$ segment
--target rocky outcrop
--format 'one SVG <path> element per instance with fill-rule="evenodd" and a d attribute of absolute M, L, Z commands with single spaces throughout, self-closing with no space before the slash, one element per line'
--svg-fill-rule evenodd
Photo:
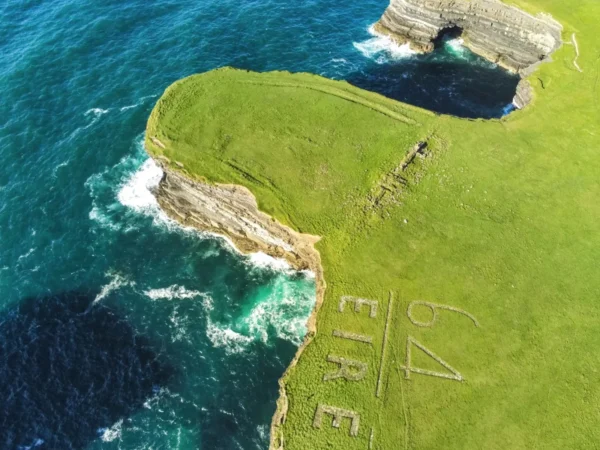
<path fill-rule="evenodd" d="M 523 79 L 517 85 L 516 93 L 513 99 L 513 105 L 518 109 L 522 109 L 532 101 L 533 95 L 533 90 L 530 84 L 527 80 Z"/>
<path fill-rule="evenodd" d="M 561 34 L 562 26 L 548 15 L 542 14 L 533 16 L 513 6 L 507 5 L 498 0 L 391 0 L 391 3 L 375 27 L 377 32 L 389 35 L 401 44 L 408 42 L 413 49 L 422 52 L 433 51 L 434 42 L 443 29 L 458 27 L 463 31 L 462 37 L 466 45 L 474 52 L 511 71 L 526 75 L 540 62 L 546 60 L 561 44 Z"/>
<path fill-rule="evenodd" d="M 237 185 L 215 185 L 193 181 L 178 171 L 161 164 L 164 174 L 156 193 L 157 199 L 162 209 L 172 218 L 184 225 L 193 227 L 203 231 L 219 234 L 228 237 L 242 253 L 263 252 L 271 256 L 287 260 L 294 269 L 318 271 L 320 266 L 319 256 L 314 247 L 319 237 L 298 233 L 280 223 L 258 210 L 256 199 L 248 189 Z"/>
<path fill-rule="evenodd" d="M 214 233 L 227 237 L 243 253 L 263 252 L 271 256 L 286 259 L 296 270 L 310 270 L 315 274 L 316 284 L 316 305 L 307 323 L 308 332 L 304 342 L 299 348 L 294 359 L 288 368 L 288 371 L 295 366 L 301 354 L 316 332 L 316 313 L 323 302 L 325 286 L 319 252 L 313 247 L 320 237 L 299 233 L 281 224 L 271 217 L 259 210 L 256 199 L 250 191 L 244 187 L 236 185 L 210 184 L 192 180 L 179 171 L 169 167 L 168 162 L 159 157 L 154 159 L 161 167 L 164 173 L 155 194 L 161 207 L 169 217 L 186 226 L 193 227 L 201 231 Z M 277 404 L 277 410 L 272 420 L 270 449 L 274 450 L 282 448 L 283 444 L 279 429 L 285 420 L 288 408 L 288 401 L 283 378 L 279 382 L 280 394 Z"/>

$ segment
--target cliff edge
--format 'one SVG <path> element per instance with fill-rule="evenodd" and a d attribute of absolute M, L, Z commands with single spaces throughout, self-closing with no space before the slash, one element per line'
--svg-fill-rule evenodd
<path fill-rule="evenodd" d="M 168 161 L 163 157 L 153 156 L 154 160 L 160 165 L 163 171 L 163 176 L 155 193 L 158 203 L 169 217 L 186 226 L 190 226 L 201 231 L 216 233 L 231 240 L 237 249 L 243 253 L 263 252 L 271 256 L 284 259 L 296 270 L 310 270 L 315 274 L 316 284 L 316 305 L 307 323 L 307 336 L 287 371 L 294 367 L 304 348 L 310 341 L 316 331 L 316 313 L 323 301 L 325 286 L 320 256 L 314 245 L 320 238 L 312 235 L 299 233 L 281 224 L 271 217 L 259 210 L 256 199 L 248 189 L 240 185 L 210 184 L 193 180 L 182 172 L 169 166 Z M 285 419 L 288 407 L 288 400 L 282 376 L 279 385 L 280 394 L 276 413 L 273 417 L 271 435 L 276 436 L 276 429 Z M 154 145 L 160 145 L 158 138 L 153 138 Z"/>
<path fill-rule="evenodd" d="M 408 43 L 415 51 L 428 52 L 433 50 L 435 40 L 445 28 L 460 28 L 466 46 L 476 53 L 508 70 L 527 76 L 538 63 L 547 59 L 562 44 L 561 37 L 562 26 L 549 15 L 545 14 L 531 15 L 513 6 L 507 5 L 498 0 L 391 0 L 391 3 L 375 27 L 376 31 L 390 36 L 401 44 Z"/>
<path fill-rule="evenodd" d="M 283 225 L 259 210 L 255 198 L 247 188 L 238 185 L 208 184 L 192 180 L 157 158 L 156 160 L 163 169 L 164 174 L 155 195 L 162 209 L 172 218 L 183 224 L 205 231 L 214 233 L 228 237 L 242 253 L 263 252 L 273 257 L 284 259 L 296 270 L 307 270 L 318 272 L 320 265 L 319 256 L 313 246 L 319 239 L 315 236 L 298 233 Z"/>

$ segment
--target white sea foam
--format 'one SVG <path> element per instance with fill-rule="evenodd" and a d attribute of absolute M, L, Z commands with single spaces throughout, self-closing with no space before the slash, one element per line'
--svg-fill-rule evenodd
<path fill-rule="evenodd" d="M 103 428 L 98 431 L 101 433 L 101 440 L 104 442 L 111 442 L 116 439 L 121 437 L 122 432 L 123 418 L 108 428 Z"/>
<path fill-rule="evenodd" d="M 35 250 L 34 248 L 30 248 L 28 252 L 19 256 L 18 259 L 18 261 L 20 261 L 29 257 Z"/>
<path fill-rule="evenodd" d="M 173 285 L 166 288 L 150 289 L 143 292 L 148 297 L 154 300 L 165 299 L 165 300 L 182 299 L 189 299 L 199 297 L 204 297 L 207 295 L 199 291 L 191 290 L 187 290 L 185 287 L 177 285 Z"/>
<path fill-rule="evenodd" d="M 38 438 L 36 438 L 32 445 L 28 446 L 19 446 L 18 445 L 17 450 L 30 450 L 40 446 L 46 442 L 42 439 Z"/>
<path fill-rule="evenodd" d="M 310 270 L 303 270 L 299 272 L 305 277 L 305 278 L 314 280 L 315 278 L 316 280 L 316 276 L 314 272 Z"/>
<path fill-rule="evenodd" d="M 207 311 L 212 311 L 214 308 L 214 302 L 211 296 L 206 294 L 202 296 L 203 300 L 203 302 L 202 300 L 203 305 Z"/>
<path fill-rule="evenodd" d="M 99 117 L 110 112 L 110 109 L 94 108 L 92 108 L 88 110 L 83 114 L 86 116 L 90 115 L 94 115 L 94 117 Z"/>
<path fill-rule="evenodd" d="M 125 286 L 132 286 L 136 283 L 129 280 L 123 276 L 117 273 L 112 272 L 108 272 L 107 275 L 111 277 L 110 282 L 103 286 L 100 292 L 96 297 L 92 303 L 96 303 L 100 301 L 106 297 L 112 292 L 121 288 Z"/>
<path fill-rule="evenodd" d="M 53 169 L 53 173 L 52 173 L 55 178 L 59 169 L 68 165 L 70 161 L 69 159 L 68 159 L 63 162 L 59 164 Z"/>
<path fill-rule="evenodd" d="M 362 42 L 354 42 L 352 45 L 366 57 L 372 59 L 379 64 L 384 64 L 394 60 L 404 59 L 417 53 L 410 48 L 410 44 L 399 45 L 388 36 L 376 32 L 373 25 L 367 31 L 374 37 Z"/>
<path fill-rule="evenodd" d="M 253 340 L 252 337 L 247 336 L 235 331 L 228 326 L 218 325 L 214 323 L 210 316 L 211 311 L 213 311 L 214 307 L 213 298 L 205 294 L 203 297 L 203 304 L 207 313 L 207 328 L 206 333 L 213 346 L 217 348 L 224 348 L 227 354 L 234 354 L 243 352 Z"/>
<path fill-rule="evenodd" d="M 445 42 L 444 45 L 448 47 L 455 56 L 459 56 L 463 57 L 466 56 L 466 49 L 464 46 L 464 40 L 461 38 L 456 38 L 454 39 L 450 39 Z"/>
<path fill-rule="evenodd" d="M 213 298 L 207 295 L 203 299 L 203 303 L 207 313 L 206 322 L 206 335 L 214 347 L 219 348 L 224 348 L 226 353 L 231 355 L 232 354 L 243 352 L 253 340 L 250 336 L 246 336 L 233 330 L 228 326 L 219 325 L 213 322 L 210 317 L 210 313 L 214 308 Z"/>
<path fill-rule="evenodd" d="M 74 138 L 80 131 L 85 130 L 89 128 L 99 121 L 102 116 L 110 112 L 110 109 L 95 108 L 91 108 L 84 113 L 84 116 L 89 117 L 87 116 L 92 116 L 92 119 L 86 126 L 80 127 L 73 131 L 67 140 Z"/>
<path fill-rule="evenodd" d="M 260 425 L 256 427 L 259 434 L 261 440 L 266 441 L 269 437 L 269 429 L 267 425 Z"/>
<path fill-rule="evenodd" d="M 265 298 L 258 302 L 247 316 L 242 318 L 241 323 L 243 328 L 247 328 L 250 334 L 265 343 L 269 342 L 268 330 L 273 330 L 278 338 L 286 340 L 299 345 L 307 332 L 306 325 L 309 315 L 314 305 L 314 298 L 306 292 L 301 292 L 298 285 L 291 283 L 283 277 L 278 277 L 271 288 L 267 292 Z"/>
<path fill-rule="evenodd" d="M 143 407 L 147 409 L 152 409 L 159 404 L 162 399 L 167 398 L 172 399 L 179 398 L 181 403 L 183 401 L 180 395 L 176 393 L 171 393 L 167 387 L 159 387 L 153 389 L 155 395 L 148 399 L 144 402 Z"/>
<path fill-rule="evenodd" d="M 112 220 L 107 214 L 103 213 L 101 209 L 94 205 L 88 216 L 92 220 L 98 223 L 101 227 L 109 229 L 114 231 L 118 231 L 122 228 L 117 224 L 112 221 Z"/>
<path fill-rule="evenodd" d="M 119 111 L 124 112 L 122 111 L 127 111 L 127 110 L 135 108 L 141 105 L 139 104 L 141 103 L 137 103 L 135 104 L 129 105 L 122 107 L 119 108 Z"/>
<path fill-rule="evenodd" d="M 191 341 L 188 335 L 188 332 L 190 324 L 190 317 L 188 313 L 180 314 L 177 305 L 173 310 L 169 317 L 169 321 L 171 324 L 173 330 L 172 337 L 173 342 L 183 341 L 185 340 L 191 344 Z"/>
<path fill-rule="evenodd" d="M 278 338 L 300 345 L 307 331 L 306 324 L 309 316 L 314 306 L 314 292 L 311 285 L 304 284 L 307 282 L 291 282 L 283 272 L 276 277 L 270 285 L 257 290 L 252 298 L 247 299 L 253 307 L 246 313 L 234 319 L 229 323 L 216 323 L 211 316 L 214 306 L 210 297 L 206 295 L 204 303 L 207 314 L 207 335 L 214 347 L 224 348 L 227 354 L 233 354 L 245 351 L 251 342 L 262 342 L 268 345 L 270 335 L 273 334 Z"/>
<path fill-rule="evenodd" d="M 119 111 L 123 112 L 124 111 L 135 108 L 144 104 L 147 99 L 154 98 L 158 97 L 159 94 L 151 94 L 153 95 L 144 96 L 140 98 L 138 102 L 133 104 L 124 106 L 119 108 Z"/>
<path fill-rule="evenodd" d="M 100 199 L 104 192 L 110 188 L 106 179 L 109 172 L 109 168 L 101 172 L 91 175 L 86 181 L 84 185 L 90 192 L 92 199 L 92 208 L 88 215 L 89 219 L 97 223 L 102 227 L 113 231 L 117 231 L 121 229 L 121 226 L 113 221 L 111 217 L 111 206 L 105 207 L 101 204 Z"/>
<path fill-rule="evenodd" d="M 126 182 L 118 193 L 118 199 L 121 204 L 130 208 L 138 212 L 154 212 L 159 208 L 158 203 L 155 197 L 152 193 L 153 189 L 157 188 L 160 181 L 163 175 L 163 171 L 153 160 L 149 158 L 143 164 L 139 170 Z"/>
<path fill-rule="evenodd" d="M 147 158 L 143 149 L 143 138 L 138 138 L 135 143 L 136 151 L 134 155 L 129 155 L 123 158 L 114 166 L 92 175 L 86 181 L 85 185 L 90 191 L 92 199 L 92 209 L 89 214 L 89 218 L 98 223 L 101 227 L 115 231 L 123 230 L 127 231 L 132 229 L 131 225 L 124 228 L 125 223 L 120 223 L 123 207 L 158 218 L 166 219 L 166 215 L 162 214 L 155 198 L 149 190 L 158 185 L 163 172 L 152 160 Z"/>
<path fill-rule="evenodd" d="M 233 330 L 228 327 L 222 327 L 215 324 L 208 317 L 207 324 L 207 336 L 215 348 L 225 348 L 225 351 L 229 354 L 242 353 L 253 340 L 252 337 L 246 336 Z"/>
<path fill-rule="evenodd" d="M 249 260 L 253 266 L 264 268 L 268 268 L 279 271 L 287 271 L 291 269 L 291 267 L 287 261 L 283 259 L 279 258 L 275 258 L 262 252 L 256 252 L 248 256 Z"/>

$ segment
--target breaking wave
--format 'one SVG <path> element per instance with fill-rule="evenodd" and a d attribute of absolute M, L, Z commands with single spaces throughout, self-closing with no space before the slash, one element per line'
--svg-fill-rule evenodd
<path fill-rule="evenodd" d="M 369 27 L 368 31 L 372 38 L 361 42 L 354 42 L 353 45 L 362 55 L 373 60 L 379 64 L 384 64 L 410 57 L 417 53 L 410 48 L 409 44 L 398 45 L 395 41 L 388 36 L 375 32 L 374 25 Z"/>
<path fill-rule="evenodd" d="M 215 348 L 224 348 L 228 354 L 233 354 L 240 353 L 247 349 L 248 345 L 253 342 L 252 338 L 241 334 L 231 329 L 232 328 L 216 325 L 209 317 L 207 320 L 207 336 Z"/>
<path fill-rule="evenodd" d="M 248 260 L 252 265 L 256 267 L 267 268 L 280 271 L 287 271 L 292 269 L 288 262 L 283 259 L 279 258 L 275 258 L 263 252 L 257 252 L 249 255 Z"/>
<path fill-rule="evenodd" d="M 464 44 L 464 40 L 461 38 L 456 38 L 454 39 L 449 39 L 444 42 L 444 44 L 450 51 L 454 56 L 462 58 L 466 58 L 466 49 L 463 44 Z"/>
<path fill-rule="evenodd" d="M 101 428 L 98 430 L 100 437 L 103 442 L 111 442 L 116 439 L 121 437 L 123 421 L 123 418 L 114 424 L 109 428 Z"/>
<path fill-rule="evenodd" d="M 245 299 L 240 312 L 227 321 L 220 322 L 212 317 L 212 313 L 215 308 L 212 299 L 207 296 L 204 300 L 204 305 L 207 312 L 207 335 L 213 346 L 223 348 L 229 353 L 239 353 L 246 350 L 251 343 L 258 342 L 271 344 L 273 339 L 281 339 L 297 345 L 301 344 L 307 332 L 306 325 L 315 303 L 314 296 L 314 285 L 301 277 L 295 280 L 289 278 L 283 273 L 273 279 L 269 284 L 260 287 Z"/>
<path fill-rule="evenodd" d="M 106 275 L 110 277 L 110 282 L 103 286 L 99 294 L 97 294 L 92 304 L 96 303 L 107 297 L 110 293 L 119 289 L 125 286 L 134 286 L 135 282 L 129 280 L 125 277 L 118 273 L 112 272 L 108 272 Z"/>
<path fill-rule="evenodd" d="M 142 165 L 121 188 L 117 197 L 121 204 L 137 212 L 155 214 L 159 207 L 156 199 L 152 192 L 152 190 L 157 188 L 160 181 L 163 175 L 162 169 L 155 163 L 153 159 L 148 158 Z"/>
<path fill-rule="evenodd" d="M 96 118 L 98 118 L 101 116 L 110 112 L 110 109 L 95 108 L 91 108 L 84 113 L 85 116 L 92 115 Z"/>
<path fill-rule="evenodd" d="M 135 227 L 132 223 L 131 217 L 126 217 L 127 210 L 137 216 L 150 217 L 154 225 L 159 227 L 168 232 L 180 233 L 196 236 L 200 238 L 216 238 L 230 250 L 241 256 L 249 265 L 276 271 L 294 272 L 290 265 L 283 259 L 272 257 L 262 252 L 245 255 L 240 252 L 232 241 L 225 236 L 200 231 L 194 228 L 185 226 L 167 216 L 160 207 L 154 193 L 158 187 L 163 175 L 163 171 L 152 158 L 148 157 L 144 149 L 144 141 L 143 136 L 135 139 L 133 154 L 123 158 L 114 166 L 89 177 L 85 184 L 89 190 L 92 198 L 92 208 L 88 215 L 90 220 L 94 221 L 99 227 L 113 232 L 128 231 Z M 307 277 L 315 276 L 310 271 L 303 271 Z"/>
<path fill-rule="evenodd" d="M 201 292 L 192 290 L 187 290 L 185 287 L 177 285 L 173 285 L 166 288 L 151 289 L 144 291 L 145 295 L 153 300 L 158 300 L 189 299 L 204 296 L 205 294 Z"/>

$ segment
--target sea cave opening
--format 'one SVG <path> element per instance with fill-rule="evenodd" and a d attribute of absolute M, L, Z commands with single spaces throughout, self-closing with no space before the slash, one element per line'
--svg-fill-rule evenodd
<path fill-rule="evenodd" d="M 437 36 L 433 41 L 434 49 L 439 49 L 444 46 L 446 42 L 456 40 L 460 40 L 464 30 L 460 27 L 453 24 L 451 24 L 446 27 L 441 29 Z"/>

